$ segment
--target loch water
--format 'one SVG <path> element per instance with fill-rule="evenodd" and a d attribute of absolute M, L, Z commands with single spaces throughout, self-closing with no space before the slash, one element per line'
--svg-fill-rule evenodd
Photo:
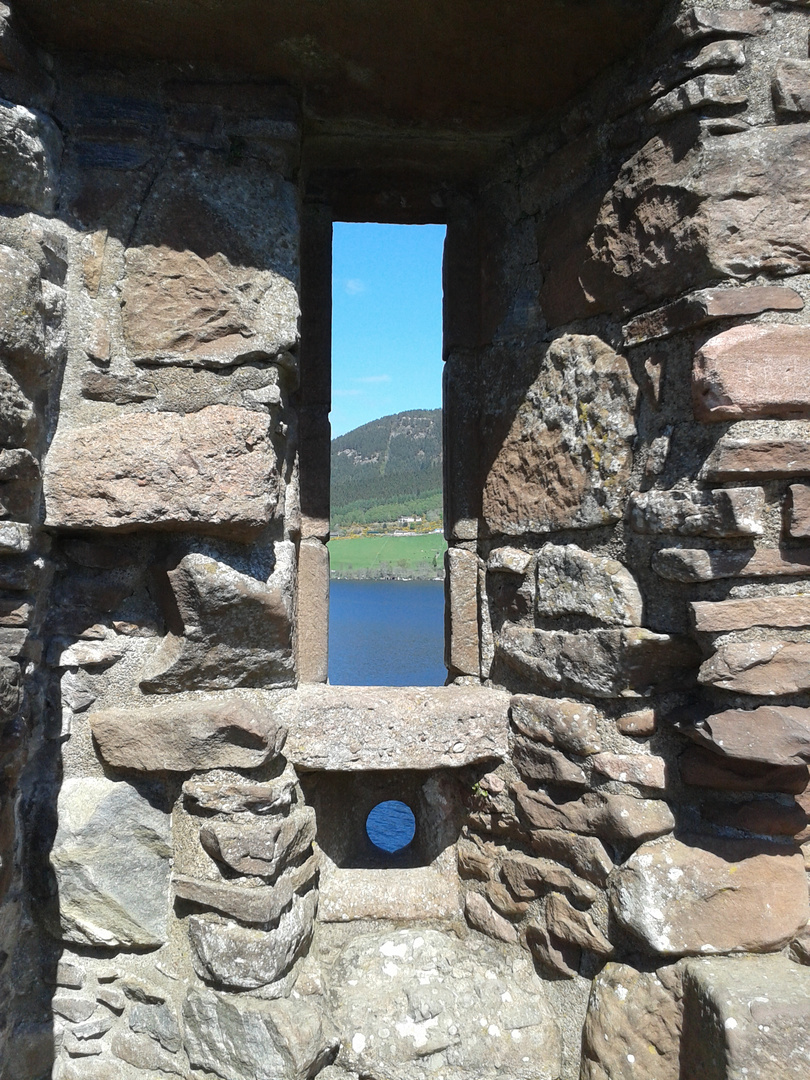
<path fill-rule="evenodd" d="M 447 673 L 443 663 L 444 633 L 444 586 L 442 581 L 332 581 L 330 585 L 329 630 L 329 680 L 332 685 L 444 686 Z"/>

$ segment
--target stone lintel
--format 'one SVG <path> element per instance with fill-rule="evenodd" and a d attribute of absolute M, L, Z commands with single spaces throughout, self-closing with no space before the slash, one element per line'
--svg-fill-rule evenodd
<path fill-rule="evenodd" d="M 347 687 L 314 685 L 300 688 L 283 701 L 278 714 L 290 731 L 284 753 L 298 769 L 325 771 L 432 769 L 466 766 L 472 763 L 507 758 L 509 694 L 484 688 L 460 686 L 436 687 Z"/>

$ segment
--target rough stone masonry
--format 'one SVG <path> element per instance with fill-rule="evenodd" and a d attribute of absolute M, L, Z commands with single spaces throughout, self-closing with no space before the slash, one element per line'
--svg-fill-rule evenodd
<path fill-rule="evenodd" d="M 810 10 L 804 0 L 563 0 L 480 5 L 470 0 L 278 0 L 273 4 L 15 0 L 0 20 L 0 1080 L 766 1080 L 802 1080 L 810 1074 L 810 546 Z M 333 688 L 327 684 L 331 231 L 333 220 L 444 223 L 446 687 Z M 405 851 L 387 858 L 365 836 L 367 813 L 391 797 L 412 807 L 417 833 Z"/>

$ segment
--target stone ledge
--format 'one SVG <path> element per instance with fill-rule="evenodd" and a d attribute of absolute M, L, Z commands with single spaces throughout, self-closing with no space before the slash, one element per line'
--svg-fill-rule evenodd
<path fill-rule="evenodd" d="M 461 915 L 458 879 L 454 874 L 443 873 L 434 866 L 402 869 L 350 869 L 336 868 L 322 876 L 320 884 L 320 899 L 318 917 L 320 922 L 345 922 L 363 919 L 386 919 L 402 921 L 422 921 L 434 919 L 459 919 Z"/>
<path fill-rule="evenodd" d="M 314 686 L 300 688 L 281 702 L 277 716 L 289 730 L 284 754 L 298 769 L 326 771 L 388 770 L 453 768 L 508 756 L 508 721 L 510 694 L 481 687 L 386 687 Z"/>

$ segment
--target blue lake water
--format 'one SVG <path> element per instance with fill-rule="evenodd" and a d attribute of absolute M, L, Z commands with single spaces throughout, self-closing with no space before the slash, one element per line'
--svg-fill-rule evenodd
<path fill-rule="evenodd" d="M 402 581 L 332 581 L 330 585 L 329 629 L 329 680 L 332 685 L 444 686 L 447 673 L 443 663 L 444 615 L 444 587 L 441 581 L 416 582 Z"/>

